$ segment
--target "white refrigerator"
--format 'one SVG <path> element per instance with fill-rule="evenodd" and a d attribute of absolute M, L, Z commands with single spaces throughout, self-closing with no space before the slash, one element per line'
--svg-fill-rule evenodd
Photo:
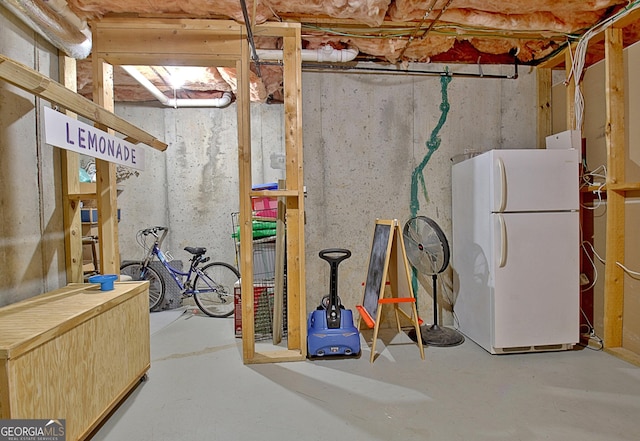
<path fill-rule="evenodd" d="M 523 149 L 519 150 L 492 150 L 452 165 L 452 266 L 454 277 L 454 310 L 462 333 L 492 354 L 570 349 L 579 340 L 580 300 L 579 269 L 579 206 L 578 151 L 574 149 L 556 150 Z"/>

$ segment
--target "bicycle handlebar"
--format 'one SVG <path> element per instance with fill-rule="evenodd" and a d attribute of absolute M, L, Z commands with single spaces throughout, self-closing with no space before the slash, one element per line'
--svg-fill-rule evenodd
<path fill-rule="evenodd" d="M 158 232 L 168 231 L 167 227 L 158 226 L 154 226 L 154 227 L 149 228 L 142 230 L 141 229 L 141 234 L 146 235 L 144 236 L 151 234 L 155 236 L 156 237 L 158 237 Z"/>
<path fill-rule="evenodd" d="M 156 244 L 160 247 L 165 238 L 168 233 L 169 229 L 168 227 L 158 226 L 153 227 L 142 230 L 140 230 L 138 234 L 140 234 L 144 236 L 153 235 L 155 239 Z"/>

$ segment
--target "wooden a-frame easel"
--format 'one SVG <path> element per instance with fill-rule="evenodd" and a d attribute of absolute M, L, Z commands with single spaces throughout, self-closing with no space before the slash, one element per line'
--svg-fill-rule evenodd
<path fill-rule="evenodd" d="M 412 290 L 411 277 L 402 235 L 397 219 L 389 220 L 382 220 L 378 219 L 375 226 L 362 305 L 355 306 L 359 312 L 358 329 L 360 325 L 360 319 L 364 320 L 368 327 L 374 329 L 371 351 L 370 362 L 374 361 L 376 344 L 382 313 L 382 305 L 393 304 L 398 332 L 402 332 L 400 324 L 399 313 L 409 320 L 415 328 L 417 340 L 422 360 L 425 357 L 416 305 L 416 300 Z M 399 296 L 399 283 L 401 277 L 405 277 L 409 296 Z M 399 303 L 409 303 L 411 307 L 411 315 L 399 307 Z M 385 297 L 385 287 L 388 280 L 392 297 Z"/>

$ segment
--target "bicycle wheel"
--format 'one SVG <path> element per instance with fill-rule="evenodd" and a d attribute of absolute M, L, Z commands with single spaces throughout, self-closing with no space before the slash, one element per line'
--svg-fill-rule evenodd
<path fill-rule="evenodd" d="M 159 306 L 164 298 L 165 290 L 164 280 L 156 270 L 149 266 L 145 268 L 138 262 L 130 262 L 121 266 L 120 270 L 121 274 L 129 276 L 135 281 L 149 281 L 149 310 L 152 311 Z"/>
<path fill-rule="evenodd" d="M 241 277 L 236 268 L 224 262 L 215 262 L 207 265 L 200 269 L 200 274 L 195 278 L 194 283 L 195 286 L 194 299 L 198 307 L 207 315 L 213 317 L 228 317 L 234 312 L 234 287 Z"/>

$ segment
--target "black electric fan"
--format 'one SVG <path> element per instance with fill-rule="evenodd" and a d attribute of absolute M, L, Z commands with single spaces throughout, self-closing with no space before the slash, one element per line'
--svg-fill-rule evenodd
<path fill-rule="evenodd" d="M 420 326 L 423 345 L 435 346 L 455 346 L 464 342 L 464 336 L 456 330 L 444 327 L 438 326 L 437 285 L 437 278 L 449 265 L 450 251 L 446 237 L 436 222 L 426 216 L 417 216 L 408 220 L 404 226 L 403 233 L 403 240 L 409 262 L 417 272 L 426 275 L 431 275 L 433 286 L 433 324 Z M 408 334 L 413 340 L 417 341 L 416 331 L 412 329 Z"/>

